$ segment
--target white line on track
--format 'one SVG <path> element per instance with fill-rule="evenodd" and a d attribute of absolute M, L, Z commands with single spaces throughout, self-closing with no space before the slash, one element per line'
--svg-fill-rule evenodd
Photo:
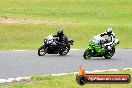
<path fill-rule="evenodd" d="M 28 76 L 30 77 L 22 77 L 12 78 L 4 79 L 0 79 L 0 84 L 7 83 L 17 82 L 30 80 L 32 77 L 33 76 Z M 96 73 L 100 72 L 113 71 L 117 71 L 122 69 L 110 69 L 108 70 L 99 70 L 87 71 L 84 72 L 88 73 Z M 62 76 L 68 74 L 77 74 L 79 72 L 73 72 L 71 73 L 65 73 L 55 74 L 51 74 L 51 76 Z M 132 68 L 125 68 L 122 70 L 132 70 Z"/>

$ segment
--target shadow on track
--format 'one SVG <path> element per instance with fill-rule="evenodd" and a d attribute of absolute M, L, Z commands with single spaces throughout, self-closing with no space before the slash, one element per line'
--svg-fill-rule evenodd
<path fill-rule="evenodd" d="M 118 60 L 116 58 L 106 59 L 102 57 L 93 57 L 95 58 L 87 59 L 82 58 L 82 59 L 87 60 L 94 61 L 92 60 L 98 61 L 102 60 L 103 61 L 109 61 Z"/>

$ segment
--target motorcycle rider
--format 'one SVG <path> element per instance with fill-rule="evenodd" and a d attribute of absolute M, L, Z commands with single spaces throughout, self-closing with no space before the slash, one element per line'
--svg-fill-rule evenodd
<path fill-rule="evenodd" d="M 111 50 L 113 45 L 115 41 L 115 35 L 112 31 L 112 28 L 108 28 L 106 31 L 100 34 L 101 38 L 103 36 L 108 35 L 108 36 L 106 40 L 107 42 L 101 46 L 105 47 L 107 50 Z"/>
<path fill-rule="evenodd" d="M 68 39 L 66 35 L 64 33 L 62 29 L 61 29 L 57 31 L 57 35 L 53 35 L 53 37 L 58 37 L 58 40 L 57 40 L 60 46 L 62 44 L 67 44 L 68 43 Z"/>

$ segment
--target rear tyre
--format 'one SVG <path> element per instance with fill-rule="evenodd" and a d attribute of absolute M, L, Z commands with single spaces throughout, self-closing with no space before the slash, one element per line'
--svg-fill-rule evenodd
<path fill-rule="evenodd" d="M 105 59 L 112 59 L 110 58 L 114 55 L 115 51 L 115 48 L 112 48 L 112 50 L 106 52 L 105 56 L 104 54 Z"/>
<path fill-rule="evenodd" d="M 86 49 L 83 55 L 84 59 L 90 59 L 92 56 L 92 50 L 90 49 Z"/>
<path fill-rule="evenodd" d="M 61 56 L 65 55 L 69 52 L 70 48 L 70 46 L 66 46 L 65 49 L 66 50 L 60 50 L 59 53 Z"/>
<path fill-rule="evenodd" d="M 38 54 L 39 56 L 43 56 L 47 53 L 47 49 L 49 49 L 44 46 L 46 45 L 42 45 L 38 50 Z"/>

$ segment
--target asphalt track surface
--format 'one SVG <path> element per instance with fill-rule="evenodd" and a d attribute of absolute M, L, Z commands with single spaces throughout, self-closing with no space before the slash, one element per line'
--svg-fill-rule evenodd
<path fill-rule="evenodd" d="M 37 55 L 37 51 L 28 50 L 26 51 L 0 51 L 0 79 L 12 78 L 29 76 L 34 75 L 50 74 L 67 73 L 72 72 L 76 72 L 79 65 L 82 65 L 83 68 L 88 71 L 99 70 L 117 69 L 128 68 L 132 68 L 132 49 L 117 49 L 115 54 L 112 59 L 105 59 L 102 57 L 95 57 L 88 60 L 83 59 L 82 55 L 83 55 L 84 50 L 71 50 L 66 56 L 52 55 L 39 56 Z"/>

